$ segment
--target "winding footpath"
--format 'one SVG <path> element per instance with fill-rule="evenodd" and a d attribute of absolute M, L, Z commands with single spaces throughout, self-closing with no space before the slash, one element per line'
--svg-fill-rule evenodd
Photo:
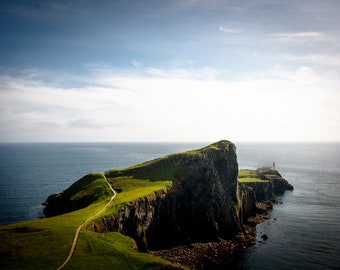
<path fill-rule="evenodd" d="M 115 190 L 114 190 L 109 182 L 106 177 L 104 173 L 101 173 L 107 184 L 113 193 L 113 195 L 110 200 L 101 210 L 90 217 L 83 222 L 81 224 L 77 229 L 72 243 L 72 247 L 71 248 L 68 256 L 64 262 L 57 270 L 60 270 L 64 268 L 71 259 L 73 255 L 77 242 L 79 234 L 82 228 L 90 221 L 94 218 L 102 213 L 111 203 L 115 198 L 117 194 Z"/>

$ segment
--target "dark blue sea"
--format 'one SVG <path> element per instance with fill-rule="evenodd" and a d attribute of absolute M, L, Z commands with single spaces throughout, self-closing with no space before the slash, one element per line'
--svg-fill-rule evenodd
<path fill-rule="evenodd" d="M 275 205 L 270 214 L 271 218 L 257 227 L 258 240 L 256 245 L 239 256 L 232 269 L 336 269 L 340 269 L 340 143 L 279 143 L 236 143 L 239 167 L 253 169 L 265 166 L 270 166 L 274 161 L 282 176 L 294 186 L 294 191 L 288 191 L 281 198 L 283 204 Z M 122 168 L 172 153 L 203 147 L 209 143 L 43 143 L 39 144 L 21 143 L 14 144 L 0 144 L 0 224 L 5 224 L 40 218 L 44 216 L 41 203 L 45 201 L 48 195 L 62 191 L 75 181 L 90 172 L 104 171 L 114 168 Z M 260 236 L 263 232 L 269 236 L 268 240 L 262 242 Z"/>

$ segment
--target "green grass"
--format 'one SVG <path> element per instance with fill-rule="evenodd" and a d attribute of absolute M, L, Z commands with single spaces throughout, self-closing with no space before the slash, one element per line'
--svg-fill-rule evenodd
<path fill-rule="evenodd" d="M 60 216 L 13 224 L 0 227 L 0 268 L 5 269 L 56 269 L 66 257 L 70 249 L 71 245 L 76 229 L 87 217 L 91 216 L 94 212 L 98 211 L 105 205 L 105 201 L 93 204 L 86 208 Z"/>
<path fill-rule="evenodd" d="M 277 178 L 279 176 L 277 174 L 273 173 L 267 173 L 263 175 L 269 179 Z"/>
<path fill-rule="evenodd" d="M 148 195 L 153 194 L 158 191 L 165 190 L 171 187 L 172 183 L 171 181 L 153 181 L 137 179 L 134 179 L 130 177 L 119 177 L 112 179 L 108 179 L 112 184 L 114 189 L 122 190 L 117 195 L 114 201 L 110 205 L 99 217 L 107 216 L 116 213 L 131 202 Z"/>
<path fill-rule="evenodd" d="M 268 180 L 264 180 L 260 179 L 255 170 L 239 170 L 238 179 L 239 182 L 242 183 L 259 182 L 268 182 Z"/>
<path fill-rule="evenodd" d="M 69 201 L 83 201 L 88 203 L 86 204 L 91 204 L 91 203 L 104 198 L 110 196 L 112 192 L 107 188 L 106 182 L 101 173 L 90 173 L 77 181 L 68 188 L 60 195 L 64 200 Z"/>
<path fill-rule="evenodd" d="M 57 269 L 66 258 L 70 249 L 76 229 L 82 222 L 104 207 L 112 194 L 109 196 L 101 196 L 98 201 L 85 208 L 59 216 L 13 224 L 0 227 L 0 269 Z M 180 269 L 169 262 L 147 253 L 139 253 L 133 250 L 134 243 L 132 239 L 118 233 L 100 234 L 89 231 L 82 231 L 80 235 L 75 254 L 65 269 L 104 269 L 108 268 L 123 269 Z M 108 209 L 101 214 L 101 216 L 114 214 L 125 205 L 134 200 L 147 195 L 152 194 L 156 191 L 165 189 L 171 186 L 172 181 L 150 181 L 126 177 L 110 180 L 123 191 L 117 196 Z M 100 179 L 98 173 L 93 181 L 94 190 L 107 190 L 102 194 L 110 194 L 104 178 Z M 90 181 L 84 185 L 88 189 L 77 194 L 87 195 L 92 189 Z"/>
<path fill-rule="evenodd" d="M 132 171 L 137 171 L 151 166 L 155 164 L 166 160 L 175 157 L 179 159 L 182 157 L 193 156 L 193 157 L 197 156 L 201 156 L 208 151 L 213 150 L 220 150 L 229 146 L 231 142 L 223 140 L 216 143 L 207 146 L 200 149 L 191 150 L 184 152 L 180 153 L 172 154 L 162 157 L 149 161 L 139 164 L 132 166 L 128 168 L 112 170 L 107 172 L 107 175 L 111 175 L 119 176 L 119 172 L 121 175 L 127 175 L 126 172 L 127 172 L 131 175 L 136 173 Z M 160 180 L 164 178 L 164 176 L 159 177 L 160 173 L 165 174 L 172 177 L 175 175 L 173 172 L 168 173 L 168 168 L 162 166 L 161 171 L 155 172 L 157 180 Z M 141 175 L 145 178 L 145 173 L 148 173 L 143 171 Z M 152 172 L 154 173 L 154 167 Z M 172 168 L 175 169 L 177 168 Z M 165 179 L 168 180 L 170 179 Z"/>
<path fill-rule="evenodd" d="M 110 194 L 109 190 L 107 189 L 105 181 L 101 174 L 102 173 L 93 173 L 83 177 L 81 180 L 76 182 L 72 185 L 64 192 L 67 197 L 68 194 L 71 200 L 78 200 L 82 198 L 91 197 L 95 198 L 96 199 L 109 196 Z"/>
<path fill-rule="evenodd" d="M 227 147 L 231 144 L 229 141 L 223 141 L 225 140 L 212 144 L 200 149 L 187 151 L 182 154 L 185 155 L 189 155 L 193 156 L 202 155 L 206 152 L 210 150 L 220 150 Z"/>
<path fill-rule="evenodd" d="M 257 178 L 240 178 L 237 180 L 241 183 L 245 183 L 256 182 L 268 182 L 268 180 L 264 180 Z"/>
<path fill-rule="evenodd" d="M 185 174 L 186 172 L 190 171 L 191 167 L 185 166 L 174 165 L 172 166 L 171 165 L 164 167 L 160 167 L 150 168 L 147 166 L 136 169 L 136 167 L 132 167 L 127 169 L 118 170 L 114 170 L 107 172 L 107 179 L 118 179 L 118 177 L 128 177 L 132 179 L 140 180 L 155 181 L 175 181 L 181 174 Z M 114 186 L 115 183 L 110 180 Z"/>
<path fill-rule="evenodd" d="M 81 235 L 75 255 L 70 264 L 65 269 L 98 269 L 100 265 L 100 269 L 172 269 L 176 268 L 174 265 L 158 257 L 145 253 L 139 253 L 134 249 L 135 245 L 134 241 L 128 237 L 115 232 L 99 234 L 87 231 Z M 179 267 L 178 267 L 178 269 L 184 269 Z"/>

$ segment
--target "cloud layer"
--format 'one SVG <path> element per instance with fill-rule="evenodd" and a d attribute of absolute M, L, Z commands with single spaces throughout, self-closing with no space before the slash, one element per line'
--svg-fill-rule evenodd
<path fill-rule="evenodd" d="M 254 74 L 237 81 L 215 79 L 215 70 L 207 68 L 203 70 L 177 70 L 147 69 L 142 71 L 126 70 L 119 72 L 104 67 L 100 72 L 94 71 L 91 77 L 87 77 L 87 86 L 77 88 L 56 86 L 26 75 L 21 77 L 9 76 L 1 76 L 0 96 L 2 103 L 0 113 L 1 141 L 10 141 L 14 138 L 19 141 L 178 141 L 205 141 L 224 137 L 239 141 L 310 141 L 337 140 L 340 136 L 340 116 L 339 111 L 340 103 L 339 82 L 337 78 L 319 76 L 311 68 L 302 67 L 292 72 L 280 68 L 263 73 Z M 198 77 L 203 72 L 207 75 Z"/>

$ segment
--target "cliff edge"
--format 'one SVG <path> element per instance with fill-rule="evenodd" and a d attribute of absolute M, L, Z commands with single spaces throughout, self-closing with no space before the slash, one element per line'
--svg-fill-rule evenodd
<path fill-rule="evenodd" d="M 207 242 L 228 239 L 245 232 L 244 225 L 249 218 L 256 216 L 256 201 L 260 199 L 261 190 L 265 187 L 263 183 L 272 187 L 274 183 L 281 183 L 272 172 L 264 171 L 250 172 L 255 175 L 252 180 L 256 179 L 255 184 L 244 181 L 240 178 L 239 173 L 235 145 L 229 141 L 223 140 L 203 148 L 167 156 L 124 169 L 116 169 L 105 172 L 105 176 L 118 193 L 116 201 L 117 206 L 120 199 L 124 197 L 124 203 L 120 204 L 109 213 L 93 222 L 91 229 L 96 232 L 108 232 L 115 231 L 131 237 L 135 240 L 139 251 L 157 250 L 197 242 Z M 95 174 L 83 178 L 79 180 L 63 193 L 50 196 L 45 204 L 45 214 L 53 215 L 76 210 L 90 204 L 106 194 L 94 184 L 96 179 Z M 94 197 L 88 196 L 91 190 L 97 190 Z M 77 187 L 85 187 L 89 192 L 81 192 Z M 268 193 L 263 199 L 270 197 L 268 187 L 263 193 Z M 151 187 L 151 192 L 144 193 L 146 187 Z M 161 185 L 155 185 L 158 183 L 168 183 Z M 244 180 L 251 178 L 243 176 Z M 271 177 L 269 181 L 265 179 Z"/>
<path fill-rule="evenodd" d="M 105 217 L 95 223 L 92 229 L 98 232 L 111 231 L 117 231 L 134 238 L 140 250 L 153 250 L 175 246 L 181 244 L 202 241 L 215 241 L 221 238 L 228 238 L 242 231 L 242 225 L 244 219 L 255 214 L 255 199 L 250 188 L 244 187 L 239 187 L 237 178 L 238 168 L 235 145 L 228 141 L 220 141 L 203 148 L 172 155 L 149 162 L 124 170 L 113 170 L 105 173 L 107 177 L 113 184 L 122 177 L 132 176 L 134 178 L 151 177 L 155 180 L 162 180 L 162 174 L 173 173 L 167 177 L 172 179 L 172 186 L 168 189 L 139 199 L 126 206 L 115 215 Z"/>

